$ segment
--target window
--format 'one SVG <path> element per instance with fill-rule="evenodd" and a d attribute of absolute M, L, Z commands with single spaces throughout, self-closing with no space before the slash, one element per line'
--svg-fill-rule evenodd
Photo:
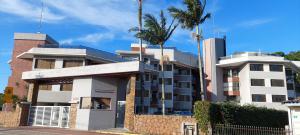
<path fill-rule="evenodd" d="M 172 78 L 164 78 L 164 84 L 167 85 L 172 85 Z M 162 84 L 162 78 L 159 79 L 159 84 Z"/>
<path fill-rule="evenodd" d="M 80 109 L 91 109 L 106 110 L 110 110 L 111 108 L 110 109 L 111 104 L 111 100 L 110 98 L 94 97 L 81 97 L 80 102 Z"/>
<path fill-rule="evenodd" d="M 264 71 L 263 68 L 263 64 L 250 64 L 250 71 Z"/>
<path fill-rule="evenodd" d="M 274 87 L 284 87 L 284 80 L 276 79 L 271 79 L 271 86 Z"/>
<path fill-rule="evenodd" d="M 165 65 L 164 69 L 166 70 L 164 71 L 172 71 L 172 65 Z"/>
<path fill-rule="evenodd" d="M 144 90 L 143 93 L 144 97 L 149 97 L 149 90 Z M 140 90 L 136 90 L 136 97 L 141 97 L 141 95 L 142 91 Z"/>
<path fill-rule="evenodd" d="M 283 66 L 281 65 L 271 65 L 270 66 L 269 65 L 270 71 L 281 72 L 283 71 Z"/>
<path fill-rule="evenodd" d="M 232 76 L 234 77 L 238 77 L 239 71 L 239 69 L 232 69 Z"/>
<path fill-rule="evenodd" d="M 145 75 L 145 81 L 150 81 L 150 75 L 151 74 L 147 73 Z"/>
<path fill-rule="evenodd" d="M 73 84 L 71 83 L 67 83 L 65 84 L 61 84 L 60 89 L 62 91 L 72 91 Z"/>
<path fill-rule="evenodd" d="M 157 75 L 152 75 L 152 80 L 157 80 Z"/>
<path fill-rule="evenodd" d="M 190 70 L 186 69 L 178 69 L 178 74 L 181 75 L 190 75 Z"/>
<path fill-rule="evenodd" d="M 286 76 L 293 76 L 293 71 L 290 69 L 286 69 L 285 72 L 286 72 Z"/>
<path fill-rule="evenodd" d="M 266 95 L 260 94 L 252 94 L 252 101 L 255 102 L 266 102 Z"/>
<path fill-rule="evenodd" d="M 290 83 L 287 83 L 287 90 L 294 90 L 294 84 Z"/>
<path fill-rule="evenodd" d="M 182 88 L 190 88 L 190 82 L 179 82 L 175 84 L 174 83 L 175 87 Z"/>
<path fill-rule="evenodd" d="M 223 77 L 226 78 L 232 77 L 231 70 L 229 69 L 224 69 Z"/>
<path fill-rule="evenodd" d="M 233 91 L 238 91 L 239 89 L 239 82 L 234 82 L 232 83 L 233 87 L 232 85 Z"/>
<path fill-rule="evenodd" d="M 51 91 L 52 89 L 52 85 L 46 84 L 39 84 L 38 88 L 40 89 L 38 90 L 47 90 Z"/>
<path fill-rule="evenodd" d="M 265 82 L 264 79 L 251 79 L 251 86 L 265 86 Z"/>
<path fill-rule="evenodd" d="M 38 69 L 54 69 L 55 65 L 55 59 L 36 59 L 35 62 L 35 68 Z"/>
<path fill-rule="evenodd" d="M 83 61 L 81 60 L 64 60 L 63 63 L 63 68 L 74 67 L 84 66 L 83 65 Z"/>
<path fill-rule="evenodd" d="M 176 101 L 191 101 L 190 96 L 188 95 L 178 95 L 176 99 Z"/>
<path fill-rule="evenodd" d="M 173 95 L 171 94 L 173 93 L 165 93 L 165 100 L 172 100 Z M 161 100 L 162 96 L 162 93 L 159 93 L 159 97 Z"/>
<path fill-rule="evenodd" d="M 272 102 L 282 102 L 286 100 L 286 96 L 284 95 L 272 95 Z"/>

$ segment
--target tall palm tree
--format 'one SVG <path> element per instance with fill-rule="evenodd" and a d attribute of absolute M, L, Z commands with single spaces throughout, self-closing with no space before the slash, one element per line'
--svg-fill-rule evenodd
<path fill-rule="evenodd" d="M 139 75 L 139 80 L 140 84 L 139 86 L 141 93 L 141 101 L 140 99 L 141 106 L 139 111 L 140 113 L 144 113 L 144 88 L 143 84 L 144 86 L 144 82 L 143 80 L 144 74 L 141 72 Z M 139 28 L 139 32 L 141 32 L 142 28 L 142 6 L 143 0 L 138 0 L 138 18 Z M 142 49 L 142 38 L 139 38 L 140 50 L 139 49 L 140 54 L 139 59 L 140 62 L 143 62 Z"/>
<path fill-rule="evenodd" d="M 174 23 L 174 18 L 171 24 L 167 27 L 167 20 L 165 16 L 164 15 L 163 11 L 161 11 L 160 16 L 160 21 L 157 20 L 153 15 L 149 14 L 145 14 L 144 17 L 144 29 L 141 30 L 140 31 L 138 27 L 136 27 L 129 30 L 132 31 L 138 32 L 134 35 L 138 38 L 140 38 L 147 42 L 151 43 L 149 44 L 160 46 L 161 53 L 161 57 L 160 61 L 162 77 L 162 86 L 161 84 L 162 94 L 161 100 L 162 102 L 162 114 L 165 115 L 165 89 L 164 70 L 164 60 L 163 55 L 164 57 L 163 50 L 164 46 L 166 41 L 170 38 L 172 34 L 178 25 L 178 24 L 173 25 Z"/>
<path fill-rule="evenodd" d="M 186 7 L 186 10 L 179 9 L 174 7 L 171 7 L 168 9 L 172 16 L 176 19 L 177 19 L 183 29 L 193 30 L 196 29 L 196 34 L 195 36 L 197 41 L 198 55 L 199 70 L 200 84 L 200 88 L 202 92 L 201 96 L 203 101 L 206 97 L 204 86 L 202 64 L 201 54 L 200 47 L 200 41 L 202 38 L 202 33 L 200 33 L 199 28 L 200 24 L 204 23 L 207 18 L 210 18 L 211 13 L 205 13 L 206 0 L 184 0 L 183 2 Z"/>

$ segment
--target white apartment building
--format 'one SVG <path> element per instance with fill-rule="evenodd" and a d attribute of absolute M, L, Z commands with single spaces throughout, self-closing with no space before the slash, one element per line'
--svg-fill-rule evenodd
<path fill-rule="evenodd" d="M 292 99 L 296 97 L 296 89 L 294 77 L 295 72 L 300 70 L 294 62 L 286 60 L 282 57 L 260 52 L 249 52 L 237 53 L 226 57 L 226 39 L 214 38 L 204 40 L 203 45 L 204 43 L 204 71 L 206 75 L 206 81 L 207 99 L 214 101 L 234 101 L 239 103 L 242 105 L 249 104 L 271 108 L 280 109 L 288 109 L 280 103 L 288 99 Z"/>
<path fill-rule="evenodd" d="M 139 44 L 132 44 L 130 51 L 118 50 L 116 54 L 82 46 L 62 46 L 46 34 L 14 33 L 14 49 L 12 59 L 9 63 L 12 71 L 8 86 L 13 87 L 15 95 L 28 95 L 27 98 L 31 105 L 29 113 L 28 124 L 35 126 L 60 127 L 66 128 L 70 127 L 83 130 L 93 130 L 119 127 L 123 128 L 126 123 L 124 120 L 133 121 L 133 115 L 138 113 L 149 114 L 161 114 L 162 107 L 161 102 L 161 83 L 163 74 L 165 81 L 165 92 L 166 114 L 172 114 L 191 115 L 194 101 L 200 100 L 200 95 L 197 57 L 192 54 L 180 51 L 173 47 L 165 47 L 163 59 L 165 72 L 161 72 L 159 63 L 161 50 L 157 47 L 144 44 L 142 48 L 143 56 L 143 62 L 137 61 L 139 56 Z M 207 99 L 215 102 L 220 101 L 234 101 L 243 105 L 250 104 L 279 109 L 285 109 L 280 102 L 296 97 L 294 77 L 295 71 L 299 71 L 299 63 L 288 61 L 281 57 L 260 53 L 253 53 L 249 52 L 226 56 L 226 43 L 224 39 L 214 39 L 204 40 L 204 68 Z M 125 116 L 125 112 L 133 113 Z M 139 78 L 141 73 L 144 79 Z"/>
<path fill-rule="evenodd" d="M 193 100 L 199 99 L 200 95 L 199 87 L 197 85 L 197 58 L 195 55 L 188 53 L 179 51 L 173 47 L 165 47 L 164 50 L 165 72 L 164 70 L 165 86 L 165 100 L 166 112 L 171 114 L 176 113 L 182 113 L 191 114 L 192 108 Z M 154 72 L 145 74 L 144 79 L 144 95 L 143 99 L 144 109 L 144 113 L 155 114 L 161 113 L 161 84 L 162 72 Z M 159 63 L 161 55 L 161 50 L 157 47 L 143 44 L 143 56 L 144 62 L 148 65 L 153 66 L 155 70 L 160 71 L 160 65 Z M 137 60 L 139 57 L 139 44 L 131 44 L 131 51 L 117 50 L 116 53 L 128 60 Z M 137 111 L 141 110 L 140 108 L 142 103 L 140 94 L 136 98 Z M 138 93 L 141 93 L 142 93 L 140 89 L 137 89 Z M 141 82 L 137 82 L 139 87 Z"/>

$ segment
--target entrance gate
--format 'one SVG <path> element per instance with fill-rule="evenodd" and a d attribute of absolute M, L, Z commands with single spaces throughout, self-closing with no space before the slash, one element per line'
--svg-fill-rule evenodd
<path fill-rule="evenodd" d="M 33 126 L 38 126 L 53 127 L 68 128 L 69 126 L 69 118 L 70 106 L 32 106 L 30 109 L 28 120 L 28 125 Z"/>

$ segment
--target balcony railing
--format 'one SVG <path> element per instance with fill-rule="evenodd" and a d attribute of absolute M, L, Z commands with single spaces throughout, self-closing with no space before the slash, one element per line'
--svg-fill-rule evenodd
<path fill-rule="evenodd" d="M 229 56 L 221 57 L 220 56 L 220 60 L 223 60 L 235 58 L 245 57 L 252 56 L 267 56 L 282 57 L 275 54 L 268 53 L 258 52 L 243 52 L 241 53 L 237 53 Z"/>

